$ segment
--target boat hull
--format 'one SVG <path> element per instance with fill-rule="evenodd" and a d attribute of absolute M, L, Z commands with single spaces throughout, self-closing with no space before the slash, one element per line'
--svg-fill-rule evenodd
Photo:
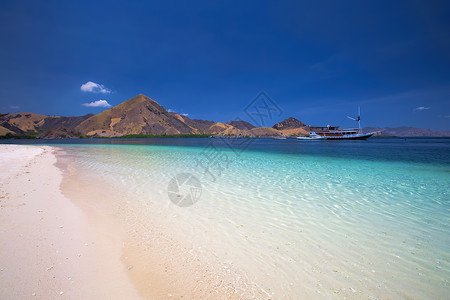
<path fill-rule="evenodd" d="M 322 140 L 326 140 L 329 138 L 325 137 L 297 137 L 298 140 L 309 141 Z"/>
<path fill-rule="evenodd" d="M 326 139 L 329 140 L 364 140 L 369 138 L 375 134 L 377 132 L 370 132 L 372 133 L 351 135 L 345 136 L 327 136 Z"/>

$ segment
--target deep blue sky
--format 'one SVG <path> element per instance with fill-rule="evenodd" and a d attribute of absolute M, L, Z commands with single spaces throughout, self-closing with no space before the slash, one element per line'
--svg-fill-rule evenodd
<path fill-rule="evenodd" d="M 345 115 L 354 115 L 361 104 L 363 126 L 410 126 L 450 130 L 450 1 L 444 1 L 251 1 L 160 1 L 2 1 L 0 5 L 0 112 L 30 112 L 66 116 L 100 112 L 106 108 L 85 107 L 81 104 L 98 100 L 106 100 L 113 106 L 142 92 L 165 107 L 192 117 L 224 122 L 237 117 L 244 118 L 243 108 L 263 89 L 285 113 L 272 122 L 293 116 L 308 124 L 353 126 Z M 113 92 L 108 94 L 84 92 L 79 87 L 88 81 L 97 82 Z"/>

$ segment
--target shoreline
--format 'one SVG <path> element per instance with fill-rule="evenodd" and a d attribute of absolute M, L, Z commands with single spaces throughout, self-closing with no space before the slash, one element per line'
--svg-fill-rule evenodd
<path fill-rule="evenodd" d="M 197 299 L 218 298 L 237 299 L 255 297 L 259 299 L 272 298 L 267 294 L 251 284 L 240 271 L 223 265 L 213 257 L 199 255 L 194 248 L 189 249 L 179 243 L 170 230 L 158 223 L 157 219 L 148 220 L 148 215 L 141 214 L 139 206 L 129 200 L 127 192 L 118 190 L 100 178 L 99 174 L 88 173 L 77 167 L 65 150 L 56 146 L 0 145 L 0 163 L 6 171 L 1 175 L 0 246 L 0 299 L 50 299 L 62 296 L 74 299 L 136 299 L 193 298 Z"/>
<path fill-rule="evenodd" d="M 1 176 L 0 241 L 0 299 L 48 299 L 62 296 L 74 299 L 86 298 L 95 299 L 107 297 L 111 299 L 139 298 L 138 294 L 129 280 L 120 259 L 121 247 L 112 243 L 97 226 L 93 226 L 85 212 L 64 195 L 60 189 L 64 174 L 55 164 L 57 160 L 52 147 L 44 146 L 0 145 L 1 163 L 3 171 Z"/>

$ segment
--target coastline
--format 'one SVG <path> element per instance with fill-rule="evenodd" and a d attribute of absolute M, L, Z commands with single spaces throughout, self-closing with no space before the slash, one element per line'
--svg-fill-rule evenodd
<path fill-rule="evenodd" d="M 121 246 L 112 237 L 118 237 L 113 233 L 105 235 L 105 227 L 93 226 L 88 215 L 61 192 L 60 185 L 63 179 L 63 173 L 55 164 L 57 160 L 53 152 L 54 147 L 44 146 L 0 145 L 0 162 L 3 171 L 1 175 L 0 242 L 0 298 L 5 299 L 49 299 L 61 296 L 74 299 L 96 299 L 108 297 L 110 299 L 139 298 L 138 294 L 128 279 L 125 268 L 120 260 Z"/>
<path fill-rule="evenodd" d="M 135 299 L 194 298 L 198 299 L 217 298 L 237 299 L 255 297 L 261 300 L 272 297 L 250 282 L 240 270 L 224 265 L 214 257 L 199 255 L 195 249 L 188 249 L 178 242 L 170 230 L 139 211 L 139 206 L 128 200 L 126 191 L 119 191 L 96 174 L 83 172 L 81 168 L 74 168 L 74 162 L 64 149 L 56 146 L 0 145 L 0 164 L 5 171 L 1 174 L 0 247 L 0 299 L 50 299 L 62 296 L 72 299 Z"/>

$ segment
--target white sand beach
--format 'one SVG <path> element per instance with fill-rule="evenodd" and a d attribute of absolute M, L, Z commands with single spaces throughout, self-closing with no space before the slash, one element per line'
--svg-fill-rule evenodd
<path fill-rule="evenodd" d="M 212 261 L 206 261 L 177 243 L 166 229 L 150 220 L 142 221 L 146 217 L 138 217 L 139 211 L 95 174 L 78 173 L 82 170 L 73 168 L 70 159 L 64 159 L 64 150 L 57 147 L 44 146 L 0 145 L 0 242 L 0 299 L 53 299 L 61 297 L 69 299 L 166 299 L 175 298 L 196 299 L 215 298 L 240 299 L 233 282 L 240 277 Z M 133 220 L 129 225 L 123 222 L 124 217 L 129 221 L 130 215 Z M 241 293 L 245 292 L 246 283 L 241 282 Z M 255 291 L 248 287 L 248 293 L 255 295 Z M 121 201 L 121 206 L 113 206 L 117 201 Z"/>
<path fill-rule="evenodd" d="M 87 215 L 62 194 L 60 187 L 63 177 L 62 171 L 55 166 L 56 158 L 50 146 L 39 146 L 0 145 L 0 277 L 0 299 L 54 299 L 60 297 L 71 299 L 132 299 L 140 297 L 128 278 L 126 266 L 121 262 L 122 246 L 121 235 L 107 233 L 107 226 L 96 226 L 91 223 Z"/>

